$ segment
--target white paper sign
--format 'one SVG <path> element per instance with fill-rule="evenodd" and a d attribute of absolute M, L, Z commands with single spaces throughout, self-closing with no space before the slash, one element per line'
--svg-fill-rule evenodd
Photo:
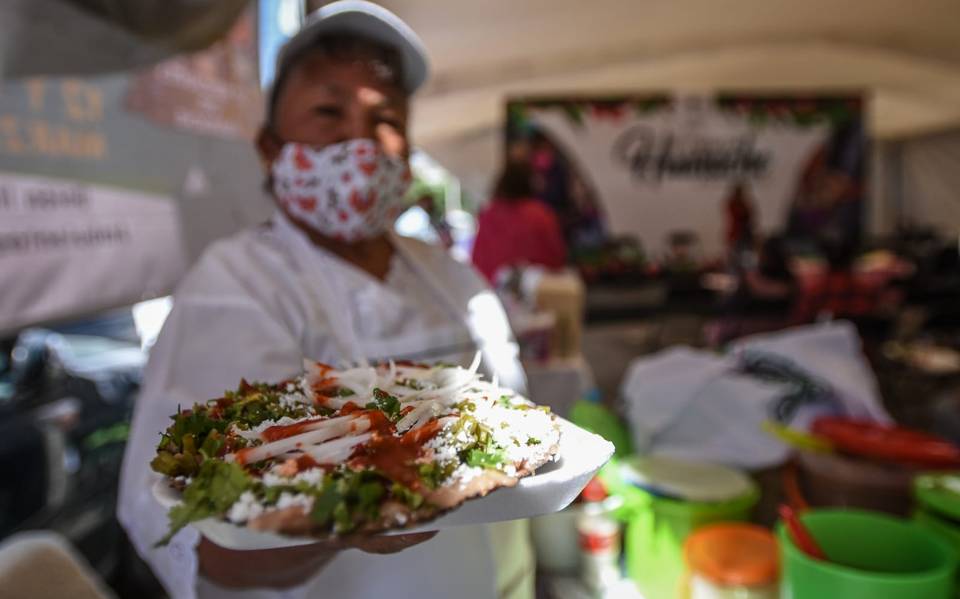
<path fill-rule="evenodd" d="M 0 289 L 0 331 L 71 315 L 91 312 L 169 293 L 186 267 L 177 206 L 171 198 L 123 189 L 58 179 L 0 173 Z"/>

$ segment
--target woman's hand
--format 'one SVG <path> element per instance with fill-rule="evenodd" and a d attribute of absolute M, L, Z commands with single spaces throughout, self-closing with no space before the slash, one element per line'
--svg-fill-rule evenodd
<path fill-rule="evenodd" d="M 395 553 L 433 538 L 436 532 L 414 534 L 374 536 L 346 541 L 326 541 L 308 545 L 264 550 L 234 550 L 221 547 L 203 537 L 197 547 L 200 573 L 209 580 L 223 587 L 234 588 L 289 588 L 303 583 L 320 571 L 340 551 L 355 548 L 369 553 L 382 554 Z"/>

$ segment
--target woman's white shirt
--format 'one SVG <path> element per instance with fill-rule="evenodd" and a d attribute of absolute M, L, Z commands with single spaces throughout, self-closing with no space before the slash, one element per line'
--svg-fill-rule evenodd
<path fill-rule="evenodd" d="M 165 512 L 149 494 L 155 475 L 148 469 L 159 434 L 177 408 L 220 395 L 243 379 L 273 382 L 299 373 L 304 357 L 334 364 L 361 358 L 439 360 L 468 364 L 477 349 L 483 350 L 485 368 L 496 372 L 502 383 L 523 392 L 525 381 L 506 317 L 495 295 L 472 269 L 449 258 L 441 249 L 398 236 L 393 241 L 397 250 L 387 278 L 382 282 L 313 245 L 285 218 L 278 214 L 267 224 L 213 244 L 179 286 L 172 309 L 146 368 L 142 392 L 136 407 L 122 473 L 118 515 L 140 555 L 148 561 L 173 598 L 373 597 L 455 597 L 486 599 L 497 596 L 497 581 L 532 568 L 532 556 L 523 536 L 507 531 L 511 547 L 492 547 L 491 538 L 505 538 L 504 529 L 491 533 L 483 527 L 449 528 L 430 541 L 393 555 L 373 555 L 354 550 L 342 552 L 315 578 L 297 590 L 230 592 L 198 578 L 195 546 L 199 539 L 194 528 L 183 529 L 166 548 L 152 548 L 168 527 Z M 530 585 L 526 583 L 512 597 L 529 596 Z"/>

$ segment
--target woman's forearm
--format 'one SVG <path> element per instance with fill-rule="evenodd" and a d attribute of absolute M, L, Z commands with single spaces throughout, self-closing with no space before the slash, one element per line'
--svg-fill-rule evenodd
<path fill-rule="evenodd" d="M 317 545 L 308 545 L 276 549 L 238 551 L 220 547 L 204 537 L 198 546 L 199 571 L 204 577 L 220 586 L 232 588 L 287 588 L 303 584 L 319 572 L 336 555 L 337 551 Z"/>
<path fill-rule="evenodd" d="M 347 541 L 327 541 L 306 545 L 274 549 L 238 551 L 221 547 L 203 537 L 197 548 L 200 574 L 220 586 L 232 588 L 287 588 L 303 584 L 320 572 L 339 551 L 354 548 L 368 553 L 389 554 L 398 552 L 432 539 L 437 532 L 397 535 L 375 535 L 368 537 L 360 537 Z"/>

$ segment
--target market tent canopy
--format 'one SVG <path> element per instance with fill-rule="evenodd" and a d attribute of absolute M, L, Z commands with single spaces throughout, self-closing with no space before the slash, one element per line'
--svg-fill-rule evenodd
<path fill-rule="evenodd" d="M 439 3 L 428 0 L 390 0 L 381 2 L 407 20 L 424 39 L 434 65 L 434 78 L 421 95 L 414 127 L 417 141 L 428 144 L 501 125 L 503 98 L 509 94 L 684 90 L 864 90 L 873 96 L 872 134 L 883 139 L 946 128 L 960 123 L 960 4 L 951 0 L 876 0 L 780 2 L 744 0 L 732 4 L 703 0 L 664 2 L 625 0 L 547 0 L 470 2 L 455 0 Z"/>
<path fill-rule="evenodd" d="M 489 0 L 484 2 L 416 0 L 385 0 L 381 3 L 403 17 L 425 40 L 434 68 L 434 78 L 421 94 L 414 132 L 418 141 L 428 144 L 499 125 L 505 94 L 656 90 L 725 90 L 863 89 L 873 95 L 872 133 L 884 139 L 942 129 L 960 123 L 960 3 L 951 0 L 853 0 L 839 3 L 828 0 L 794 2 L 689 0 L 662 2 L 627 0 Z M 246 4 L 245 0 L 54 0 L 43 2 L 8 0 L 0 4 L 0 72 L 9 78 L 37 74 L 78 74 L 127 69 L 181 52 L 199 49 L 223 34 Z"/>

